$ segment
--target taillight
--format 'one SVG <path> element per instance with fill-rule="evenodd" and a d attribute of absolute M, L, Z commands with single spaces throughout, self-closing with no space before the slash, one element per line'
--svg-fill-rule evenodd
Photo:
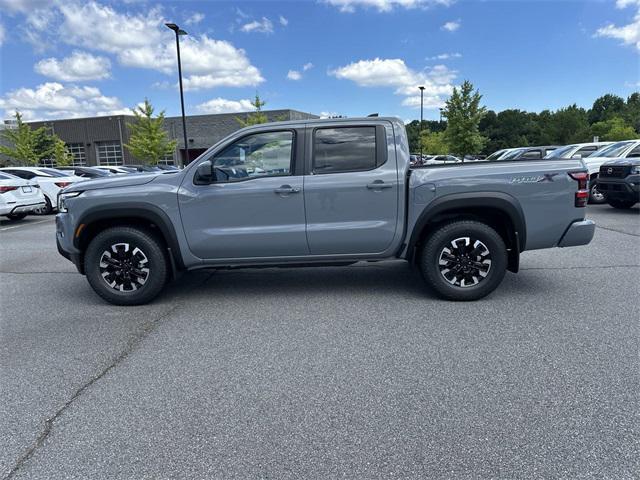
<path fill-rule="evenodd" d="M 71 185 L 72 182 L 55 182 L 55 185 L 61 188 L 64 188 L 70 185 Z"/>
<path fill-rule="evenodd" d="M 570 177 L 578 182 L 578 190 L 575 194 L 575 207 L 586 207 L 589 199 L 589 193 L 588 186 L 589 174 L 586 172 L 573 172 L 568 174 Z"/>
<path fill-rule="evenodd" d="M 11 191 L 17 190 L 19 188 L 16 186 L 0 186 L 0 194 L 2 194 Z"/>

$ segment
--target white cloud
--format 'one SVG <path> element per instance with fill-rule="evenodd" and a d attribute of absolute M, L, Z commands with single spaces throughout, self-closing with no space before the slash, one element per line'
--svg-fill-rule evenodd
<path fill-rule="evenodd" d="M 454 3 L 455 0 L 325 0 L 325 3 L 338 7 L 343 12 L 353 13 L 358 7 L 367 8 L 373 8 L 381 12 L 387 12 L 391 11 L 395 8 L 406 8 L 408 9 L 420 7 L 424 8 L 437 5 L 448 6 Z"/>
<path fill-rule="evenodd" d="M 251 111 L 255 109 L 250 100 L 248 99 L 234 100 L 230 100 L 219 97 L 195 106 L 197 110 L 202 113 L 213 113 L 217 114 L 224 113 L 236 113 L 240 112 Z"/>
<path fill-rule="evenodd" d="M 0 0 L 0 7 L 6 12 L 11 14 L 16 13 L 28 13 L 38 8 L 45 7 L 52 2 L 49 0 Z"/>
<path fill-rule="evenodd" d="M 204 14 L 197 12 L 195 12 L 186 19 L 185 22 L 186 25 L 194 25 L 199 23 L 203 20 L 204 20 L 205 16 Z"/>
<path fill-rule="evenodd" d="M 449 32 L 453 32 L 457 31 L 460 27 L 462 23 L 458 20 L 456 21 L 449 21 L 442 25 L 441 29 Z"/>
<path fill-rule="evenodd" d="M 637 9 L 632 21 L 628 25 L 617 26 L 611 23 L 597 30 L 596 36 L 601 37 L 606 37 L 621 40 L 624 45 L 629 45 L 633 46 L 640 52 L 640 0 L 617 0 L 616 5 L 617 9 L 623 9 L 632 6 Z"/>
<path fill-rule="evenodd" d="M 327 111 L 322 111 L 319 116 L 321 117 L 319 118 L 334 118 L 341 117 L 340 113 Z"/>
<path fill-rule="evenodd" d="M 37 86 L 35 89 L 27 88 L 21 88 L 8 92 L 4 97 L 0 97 L 0 109 L 4 110 L 5 117 L 9 117 L 17 110 L 24 114 L 24 118 L 28 120 L 62 118 L 73 118 L 89 116 L 99 116 L 121 114 L 130 114 L 131 110 L 123 106 L 120 100 L 116 97 L 104 96 L 98 88 L 85 86 L 65 86 L 56 82 L 48 82 Z"/>
<path fill-rule="evenodd" d="M 438 108 L 444 104 L 444 97 L 450 95 L 453 87 L 452 83 L 456 76 L 456 72 L 448 69 L 445 65 L 437 65 L 430 69 L 419 71 L 415 71 L 409 68 L 402 59 L 384 59 L 376 58 L 372 60 L 362 60 L 328 72 L 340 79 L 348 79 L 363 87 L 389 87 L 394 88 L 394 94 L 404 96 L 403 105 L 414 107 L 420 105 L 420 93 L 419 86 L 424 86 L 424 104 L 426 108 Z"/>
<path fill-rule="evenodd" d="M 279 24 L 280 22 L 281 26 L 285 26 L 284 27 L 288 26 L 289 22 L 289 20 L 283 16 L 281 14 L 279 17 Z"/>
<path fill-rule="evenodd" d="M 445 60 L 457 58 L 461 58 L 463 54 L 457 53 L 445 53 L 437 55 L 431 57 L 427 57 L 426 60 Z"/>
<path fill-rule="evenodd" d="M 95 56 L 86 52 L 74 51 L 71 56 L 59 60 L 55 58 L 50 58 L 44 59 L 35 64 L 34 68 L 36 72 L 60 81 L 65 81 L 72 82 L 104 79 L 109 77 L 111 64 L 108 58 L 99 56 Z"/>
<path fill-rule="evenodd" d="M 245 24 L 239 29 L 246 33 L 256 32 L 261 33 L 273 33 L 273 23 L 267 17 L 262 17 L 261 21 L 255 20 L 251 22 Z"/>
<path fill-rule="evenodd" d="M 5 30 L 3 24 L 0 24 L 0 46 L 2 46 L 4 42 L 5 38 Z"/>
<path fill-rule="evenodd" d="M 631 88 L 635 89 L 640 88 L 640 81 L 633 82 L 629 81 L 628 81 L 624 84 L 626 88 Z"/>
<path fill-rule="evenodd" d="M 303 65 L 303 71 L 307 71 L 314 67 L 313 63 L 309 62 Z"/>
<path fill-rule="evenodd" d="M 108 6 L 104 6 L 92 1 L 81 5 L 70 3 L 60 4 L 61 23 L 59 35 L 64 41 L 73 45 L 89 45 L 98 50 L 115 55 L 119 63 L 125 66 L 157 70 L 166 74 L 174 75 L 177 69 L 174 36 L 164 25 L 164 19 L 160 8 L 154 8 L 142 14 L 119 12 Z M 254 86 L 264 81 L 258 69 L 250 63 L 244 50 L 236 48 L 229 42 L 211 38 L 206 35 L 199 36 L 189 35 L 181 39 L 181 51 L 185 89 L 209 88 L 223 86 Z"/>
<path fill-rule="evenodd" d="M 301 80 L 302 79 L 302 75 L 299 71 L 293 70 L 289 70 L 287 75 L 287 79 L 295 81 Z"/>

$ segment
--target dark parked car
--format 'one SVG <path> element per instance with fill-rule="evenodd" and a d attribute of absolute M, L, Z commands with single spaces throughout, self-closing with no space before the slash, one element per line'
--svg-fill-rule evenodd
<path fill-rule="evenodd" d="M 605 197 L 607 203 L 613 207 L 619 209 L 627 209 L 633 207 L 636 203 L 640 202 L 640 158 L 630 158 L 626 159 L 619 159 L 610 161 L 603 164 L 600 169 L 597 181 L 597 188 Z"/>
<path fill-rule="evenodd" d="M 67 171 L 77 176 L 87 178 L 96 178 L 107 177 L 111 175 L 111 173 L 107 171 L 100 169 L 90 167 L 70 166 L 62 166 L 55 169 L 62 171 Z"/>

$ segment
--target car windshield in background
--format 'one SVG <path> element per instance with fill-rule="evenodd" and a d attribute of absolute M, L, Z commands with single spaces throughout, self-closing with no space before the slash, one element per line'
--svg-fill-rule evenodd
<path fill-rule="evenodd" d="M 516 149 L 506 154 L 504 157 L 500 158 L 501 161 L 506 160 L 510 160 L 515 158 L 525 151 L 527 149 L 522 148 L 520 149 Z"/>
<path fill-rule="evenodd" d="M 485 160 L 490 161 L 496 160 L 503 155 L 506 151 L 505 149 L 501 149 L 503 150 L 499 150 L 488 156 Z"/>
<path fill-rule="evenodd" d="M 53 177 L 65 177 L 71 175 L 73 175 L 73 173 L 66 173 L 55 169 L 49 168 L 40 168 L 39 170 Z"/>
<path fill-rule="evenodd" d="M 575 147 L 574 145 L 567 145 L 569 146 L 561 147 L 549 152 L 544 158 L 551 159 L 556 158 L 569 158 L 571 155 L 571 153 Z"/>
<path fill-rule="evenodd" d="M 615 158 L 621 156 L 624 151 L 630 146 L 637 142 L 631 141 L 624 141 L 622 142 L 615 143 L 591 154 L 590 157 L 596 157 Z"/>

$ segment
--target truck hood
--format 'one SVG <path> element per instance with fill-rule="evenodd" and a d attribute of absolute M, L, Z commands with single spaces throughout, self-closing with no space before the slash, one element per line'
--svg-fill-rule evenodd
<path fill-rule="evenodd" d="M 86 180 L 75 183 L 65 189 L 65 193 L 70 192 L 122 187 L 142 185 L 149 183 L 159 175 L 155 173 L 149 174 L 137 174 L 122 176 L 107 177 L 98 179 Z"/>

